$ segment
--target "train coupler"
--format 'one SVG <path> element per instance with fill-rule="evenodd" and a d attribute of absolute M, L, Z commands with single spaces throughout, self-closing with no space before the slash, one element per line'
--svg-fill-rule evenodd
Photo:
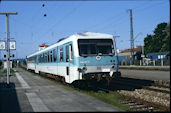
<path fill-rule="evenodd" d="M 112 76 L 112 78 L 116 78 L 121 77 L 121 72 L 117 71 L 119 72 L 114 72 Z"/>

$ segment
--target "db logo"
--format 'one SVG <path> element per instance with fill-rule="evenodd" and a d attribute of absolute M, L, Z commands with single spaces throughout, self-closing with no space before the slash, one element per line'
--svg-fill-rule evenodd
<path fill-rule="evenodd" d="M 96 60 L 101 60 L 101 57 L 100 56 L 96 56 Z"/>

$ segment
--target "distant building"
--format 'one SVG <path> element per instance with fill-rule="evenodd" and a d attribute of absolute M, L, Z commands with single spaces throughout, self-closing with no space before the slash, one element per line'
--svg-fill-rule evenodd
<path fill-rule="evenodd" d="M 123 62 L 127 63 L 130 62 L 131 56 L 132 58 L 131 53 L 131 49 L 126 49 L 124 50 L 119 53 L 118 52 L 118 56 L 119 62 Z M 138 52 L 142 52 L 143 46 L 136 46 L 136 48 L 134 48 L 134 54 L 132 55 L 134 55 Z M 136 61 L 136 56 L 135 59 Z"/>
<path fill-rule="evenodd" d="M 44 49 L 49 46 L 47 45 L 43 45 L 43 44 L 39 46 L 39 51 Z"/>
<path fill-rule="evenodd" d="M 152 60 L 162 60 L 160 59 L 165 60 L 169 60 L 170 58 L 170 52 L 156 52 L 154 53 L 149 53 L 145 56 L 148 58 Z"/>
<path fill-rule="evenodd" d="M 143 47 L 144 46 L 136 46 L 136 48 L 134 48 L 134 52 L 141 51 L 142 51 Z M 126 49 L 122 51 L 120 52 L 122 53 L 126 53 L 131 52 L 131 49 Z"/>

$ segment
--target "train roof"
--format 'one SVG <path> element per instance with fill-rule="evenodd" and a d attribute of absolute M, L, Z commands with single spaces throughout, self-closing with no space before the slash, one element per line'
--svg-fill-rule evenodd
<path fill-rule="evenodd" d="M 28 56 L 27 55 L 27 59 L 29 57 L 31 57 L 42 52 L 46 51 L 46 50 L 54 48 L 56 46 L 61 45 L 68 42 L 72 40 L 82 39 L 87 38 L 85 39 L 94 38 L 99 38 L 97 39 L 102 38 L 102 39 L 107 38 L 113 38 L 113 35 L 102 33 L 87 32 L 83 32 L 85 33 L 77 33 L 70 36 L 52 45 L 42 50 L 36 52 Z"/>

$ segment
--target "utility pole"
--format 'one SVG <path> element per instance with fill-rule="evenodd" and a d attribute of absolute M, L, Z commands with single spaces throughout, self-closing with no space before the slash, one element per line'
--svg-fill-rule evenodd
<path fill-rule="evenodd" d="M 133 27 L 132 14 L 132 9 L 128 9 L 129 12 L 130 10 L 130 38 L 131 52 L 131 64 L 135 63 L 134 62 L 134 57 L 133 59 L 134 51 L 134 44 L 133 31 Z"/>
<path fill-rule="evenodd" d="M 0 12 L 0 15 L 6 15 L 6 46 L 7 44 L 6 48 L 7 46 L 6 51 L 6 55 L 7 69 L 7 84 L 9 87 L 9 82 L 10 68 L 10 49 L 9 44 L 10 40 L 9 35 L 10 37 L 9 32 L 9 15 L 16 15 L 19 13 L 15 12 Z"/>

